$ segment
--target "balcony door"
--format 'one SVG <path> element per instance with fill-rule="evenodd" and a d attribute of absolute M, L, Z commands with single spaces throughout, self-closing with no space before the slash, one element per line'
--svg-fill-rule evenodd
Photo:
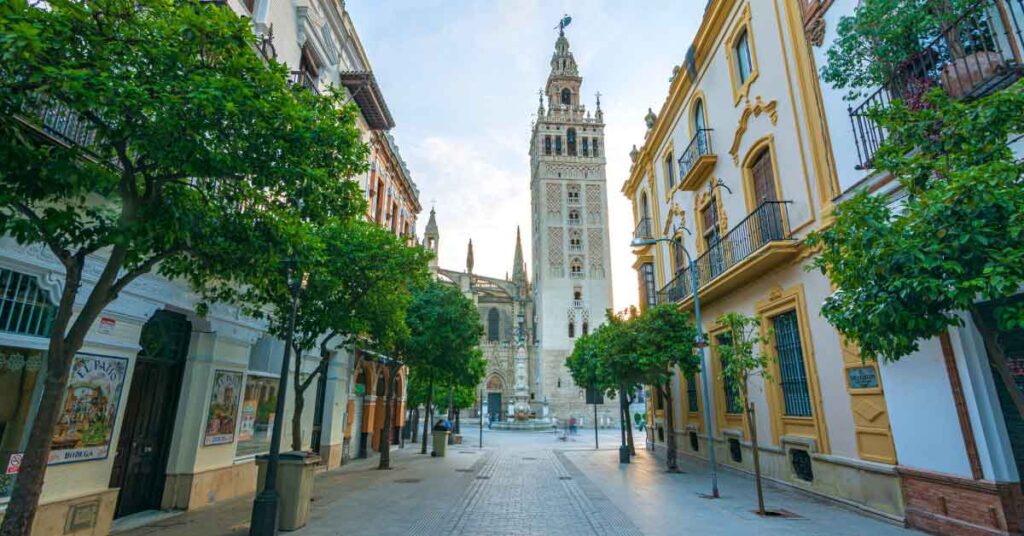
<path fill-rule="evenodd" d="M 778 196 L 775 184 L 774 168 L 770 148 L 764 148 L 751 164 L 750 168 L 754 200 L 752 224 L 750 231 L 751 246 L 748 255 L 769 241 L 780 230 L 773 228 L 776 224 L 773 207 L 764 203 L 778 201 Z"/>
<path fill-rule="evenodd" d="M 702 238 L 704 242 L 705 250 L 704 261 L 699 264 L 701 280 L 699 285 L 703 285 L 724 271 L 724 257 L 720 240 L 719 217 L 716 201 L 716 195 L 711 195 L 708 203 L 701 211 L 701 215 L 703 226 Z"/>

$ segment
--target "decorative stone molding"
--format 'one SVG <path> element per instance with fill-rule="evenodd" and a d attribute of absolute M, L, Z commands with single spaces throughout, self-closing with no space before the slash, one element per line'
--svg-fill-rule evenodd
<path fill-rule="evenodd" d="M 801 10 L 803 18 L 804 30 L 808 43 L 815 47 L 821 47 L 824 43 L 825 27 L 824 15 L 831 6 L 834 0 L 802 0 Z"/>
<path fill-rule="evenodd" d="M 757 117 L 767 113 L 772 125 L 776 125 L 778 120 L 777 101 L 773 100 L 765 103 L 760 96 L 757 96 L 753 103 L 747 102 L 739 120 L 729 152 L 733 159 L 735 165 L 739 165 L 739 150 L 743 135 L 745 134 L 751 116 Z"/>

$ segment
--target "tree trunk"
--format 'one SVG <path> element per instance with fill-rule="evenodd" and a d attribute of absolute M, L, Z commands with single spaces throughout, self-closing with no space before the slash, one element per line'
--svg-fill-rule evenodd
<path fill-rule="evenodd" d="M 418 428 L 420 412 L 418 407 L 412 409 L 410 423 L 410 443 L 418 443 Z"/>
<path fill-rule="evenodd" d="M 455 420 L 454 399 L 454 383 L 449 384 L 448 411 L 447 415 L 449 423 Z M 454 433 L 449 433 L 447 437 L 447 445 L 454 445 Z"/>
<path fill-rule="evenodd" d="M 632 428 L 632 421 L 629 408 L 632 401 L 630 398 L 626 398 L 625 415 L 625 423 L 627 434 L 627 442 L 631 456 L 636 456 L 636 452 Z"/>
<path fill-rule="evenodd" d="M 754 403 L 747 403 L 747 423 L 751 441 L 755 479 L 756 490 L 758 505 L 758 514 L 765 515 L 764 499 L 763 495 L 762 482 L 756 424 L 755 411 Z M 746 395 L 743 399 L 746 400 Z"/>
<path fill-rule="evenodd" d="M 304 407 L 305 401 L 302 393 L 300 393 L 296 388 L 295 399 L 295 404 L 293 416 L 291 424 L 291 436 L 292 434 L 291 446 L 292 450 L 297 452 L 302 450 L 302 438 L 301 417 Z"/>
<path fill-rule="evenodd" d="M 427 444 L 429 433 L 429 429 L 432 418 L 433 389 L 434 383 L 433 376 L 431 375 L 428 386 L 428 390 L 424 412 L 424 418 L 421 449 L 421 454 L 427 454 Z"/>
<path fill-rule="evenodd" d="M 461 420 L 461 410 L 457 408 L 455 410 L 455 419 L 454 428 L 455 434 L 461 434 L 460 422 Z"/>
<path fill-rule="evenodd" d="M 1002 346 L 999 342 L 995 332 L 985 320 L 977 306 L 972 306 L 969 312 L 983 340 L 990 364 L 1003 384 L 1021 417 L 1024 418 L 1024 394 L 1020 390 L 1009 368 Z"/>
<path fill-rule="evenodd" d="M 666 467 L 668 472 L 679 472 L 677 461 L 677 453 L 676 440 L 674 432 L 674 415 L 671 388 L 671 383 L 664 385 L 664 396 L 666 403 L 666 429 L 667 433 L 666 444 Z"/>
<path fill-rule="evenodd" d="M 392 372 L 387 383 L 383 429 L 379 443 L 380 449 L 380 453 L 378 469 L 390 469 L 390 449 L 392 430 L 392 418 L 394 398 L 394 394 L 397 372 L 397 368 L 392 368 Z"/>

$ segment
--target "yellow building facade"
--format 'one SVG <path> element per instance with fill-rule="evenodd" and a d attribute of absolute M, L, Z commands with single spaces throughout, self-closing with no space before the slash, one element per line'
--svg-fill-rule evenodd
<path fill-rule="evenodd" d="M 724 384 L 716 345 L 722 329 L 715 319 L 729 311 L 762 317 L 762 331 L 772 339 L 762 350 L 773 354 L 772 381 L 755 380 L 749 387 L 756 413 L 763 471 L 767 478 L 852 505 L 899 522 L 905 515 L 884 388 L 876 365 L 864 362 L 819 313 L 821 302 L 833 290 L 827 278 L 807 267 L 814 253 L 801 243 L 808 233 L 828 224 L 839 186 L 816 68 L 805 29 L 805 19 L 815 5 L 795 0 L 720 0 L 708 5 L 695 39 L 673 77 L 667 98 L 657 113 L 648 113 L 645 140 L 632 153 L 633 165 L 621 192 L 633 202 L 637 239 L 664 239 L 635 249 L 642 307 L 669 302 L 692 311 L 690 255 L 697 275 L 704 330 L 710 337 L 704 365 L 711 385 L 676 374 L 673 381 L 674 426 L 680 453 L 704 458 L 712 447 L 721 464 L 752 472 L 751 448 L 741 409 L 728 394 L 735 387 Z M 662 401 L 654 399 L 650 411 L 654 441 L 662 445 L 667 432 Z M 704 389 L 710 389 L 713 423 L 704 422 Z M 715 444 L 706 443 L 708 425 Z"/>

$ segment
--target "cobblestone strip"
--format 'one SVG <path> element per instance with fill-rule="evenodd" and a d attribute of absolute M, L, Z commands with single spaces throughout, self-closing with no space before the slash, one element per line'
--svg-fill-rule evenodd
<path fill-rule="evenodd" d="M 630 521 L 565 458 L 550 451 L 530 452 L 516 451 L 491 453 L 458 502 L 446 511 L 435 512 L 412 528 L 411 533 L 436 535 L 463 534 L 505 536 L 534 535 L 585 536 L 635 536 L 640 534 Z"/>

